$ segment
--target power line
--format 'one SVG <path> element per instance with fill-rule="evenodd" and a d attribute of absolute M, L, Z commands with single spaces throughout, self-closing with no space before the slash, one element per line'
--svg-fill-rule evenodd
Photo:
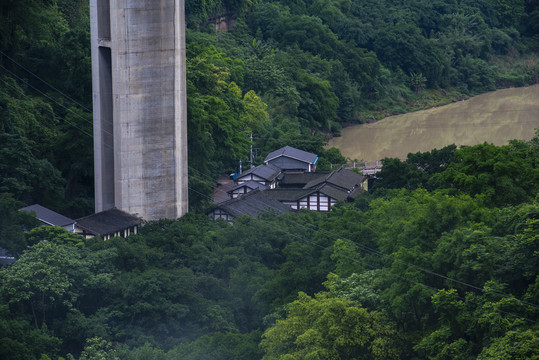
<path fill-rule="evenodd" d="M 303 242 L 319 248 L 323 250 L 331 250 L 330 246 L 326 247 L 304 238 L 286 231 L 277 227 L 273 227 L 275 230 L 283 232 L 285 234 L 296 238 Z M 525 302 L 514 297 L 489 291 L 473 286 L 474 288 L 486 293 L 507 299 L 512 299 L 522 304 L 537 308 L 537 305 Z M 369 249 L 369 252 L 393 259 L 417 268 L 418 270 L 423 271 L 421 268 L 409 263 L 384 254 L 367 246 L 360 244 L 348 239 L 340 237 L 362 247 Z M 387 274 L 432 290 L 439 291 L 440 289 L 430 286 L 419 281 L 413 280 L 401 275 L 390 272 Z M 349 260 L 360 264 L 364 264 L 374 269 L 387 271 L 389 269 L 379 267 L 358 259 L 344 254 L 339 255 Z M 497 309 L 493 309 L 497 312 L 517 318 L 522 318 L 529 322 L 537 323 L 537 321 L 529 319 L 521 315 Z M 297 221 L 292 221 L 293 227 L 300 227 L 314 232 L 325 230 L 309 228 L 306 224 L 306 222 L 300 223 Z M 480 306 L 481 304 L 473 300 L 451 293 L 450 295 L 464 301 L 468 301 Z M 211 200 L 211 198 L 189 187 L 189 189 Z M 274 225 L 264 220 L 260 219 L 257 220 L 268 225 Z M 327 233 L 331 236 L 334 234 Z"/>
<path fill-rule="evenodd" d="M 84 109 L 88 112 L 92 112 L 91 110 L 86 107 L 70 97 L 37 75 L 24 66 L 20 64 L 16 61 L 0 50 L 0 54 L 4 55 L 5 57 L 17 65 L 36 78 L 63 96 Z"/>
<path fill-rule="evenodd" d="M 471 288 L 480 291 L 508 299 L 514 299 L 523 304 L 539 309 L 538 305 L 526 302 L 507 295 L 489 291 L 474 285 L 463 282 L 407 262 L 389 255 L 384 254 L 376 250 L 348 239 L 344 239 L 353 243 L 362 249 L 381 257 L 391 259 L 415 268 L 425 273 L 439 277 Z M 33 76 L 35 77 L 63 96 L 89 112 L 92 112 L 87 108 L 59 90 L 1 51 L 0 53 Z M 49 96 L 0 64 L 0 67 L 53 102 L 70 112 L 84 121 L 92 123 L 81 116 Z M 491 114 L 503 112 L 524 112 L 523 110 L 498 110 L 489 112 L 464 112 L 458 113 L 452 112 L 451 115 L 458 115 L 462 114 L 469 115 L 470 113 L 485 114 Z M 88 136 L 93 137 L 93 135 L 54 113 L 51 109 L 47 108 L 53 115 L 59 117 L 72 126 Z M 415 129 L 430 128 L 450 128 L 453 126 L 444 126 L 435 125 L 416 127 L 400 131 L 411 131 Z M 26 94 L 2 79 L 5 84 L 23 95 L 28 98 Z M 294 142 L 302 142 L 319 143 L 319 141 L 298 139 Z M 454 123 L 450 125 L 463 126 L 469 126 L 472 124 L 466 123 Z M 384 128 L 379 126 L 375 129 L 374 127 L 364 127 L 364 129 L 369 129 L 373 130 L 382 129 Z M 207 195 L 201 193 L 191 188 L 188 189 L 193 191 L 210 199 Z M 497 125 L 508 125 L 505 123 L 489 123 L 490 126 Z M 188 167 L 196 171 L 203 176 L 207 176 L 191 166 Z M 278 139 L 266 138 L 261 138 L 258 140 L 272 140 L 279 141 Z M 484 124 L 472 125 L 483 128 Z M 112 134 L 104 130 L 103 132 L 112 136 Z M 526 121 L 518 123 L 536 123 Z M 105 143 L 103 144 L 111 148 L 113 147 Z M 525 112 L 531 112 L 533 110 L 526 110 Z M 217 187 L 211 186 L 213 190 Z M 223 192 L 225 190 L 216 189 Z"/>
<path fill-rule="evenodd" d="M 537 305 L 523 301 L 517 298 L 495 292 L 489 291 L 471 284 L 466 283 L 446 276 L 404 261 L 379 252 L 349 239 L 343 238 L 355 244 L 359 247 L 373 254 L 386 258 L 390 258 L 396 261 L 415 268 L 421 271 L 475 289 L 485 293 L 508 299 L 512 299 L 522 304 L 536 308 L 539 308 Z M 441 290 L 394 273 L 388 273 L 391 275 L 401 279 L 436 291 Z M 344 257 L 352 261 L 360 264 L 364 264 L 374 269 L 380 269 L 377 267 L 364 261 L 341 254 L 340 256 Z M 521 318 L 534 323 L 538 323 L 535 321 L 527 318 L 520 315 L 508 312 L 498 309 L 494 309 L 495 311 L 517 318 Z M 295 237 L 306 243 L 326 250 L 330 250 L 330 247 L 324 247 L 321 245 L 292 234 Z M 88 136 L 92 137 L 93 136 L 74 124 L 55 114 L 51 109 L 47 108 L 52 114 L 59 117 L 72 126 Z M 204 194 L 188 186 L 189 190 L 194 192 L 211 200 L 211 198 Z M 5 84 L 27 97 L 25 94 L 2 79 Z M 471 301 L 456 294 L 450 294 L 453 296 L 464 301 Z M 199 171 L 191 167 L 190 168 L 204 175 Z M 302 225 L 296 222 L 295 225 L 302 226 Z M 111 148 L 113 148 L 105 143 L 104 145 Z M 473 301 L 477 305 L 481 305 L 478 303 Z M 58 103 L 57 103 L 59 106 L 64 106 Z M 225 192 L 224 190 L 217 190 Z"/>
<path fill-rule="evenodd" d="M 56 100 L 49 96 L 26 81 L 17 75 L 0 64 L 0 67 L 21 81 L 25 84 L 41 94 L 59 106 L 63 108 L 85 122 L 89 124 L 93 124 L 93 122 L 83 117 L 79 114 L 75 112 L 71 109 L 60 103 Z M 17 89 L 12 86 L 2 79 L 4 83 L 21 94 L 27 98 L 29 98 L 29 96 Z M 113 136 L 113 134 L 103 129 L 102 132 L 108 135 Z M 65 121 L 69 124 L 82 131 L 81 129 L 62 118 Z M 83 132 L 91 137 L 94 135 Z M 53 112 L 55 116 L 61 117 Z M 106 146 L 112 147 L 104 143 L 105 147 Z"/>
<path fill-rule="evenodd" d="M 45 109 L 50 112 L 55 116 L 61 119 L 70 125 L 82 132 L 82 133 L 91 137 L 93 137 L 93 135 L 80 128 L 76 125 L 70 122 L 64 118 L 54 113 L 54 112 L 51 108 L 44 106 Z M 10 84 L 0 77 L 0 80 L 5 84 L 22 95 L 26 97 L 29 97 L 22 90 L 17 88 Z M 103 145 L 107 146 L 107 143 Z"/>

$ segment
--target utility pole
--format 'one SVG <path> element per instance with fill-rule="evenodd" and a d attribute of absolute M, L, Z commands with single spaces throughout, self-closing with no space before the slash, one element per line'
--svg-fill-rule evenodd
<path fill-rule="evenodd" d="M 250 168 L 253 168 L 253 136 L 251 131 L 250 138 Z"/>

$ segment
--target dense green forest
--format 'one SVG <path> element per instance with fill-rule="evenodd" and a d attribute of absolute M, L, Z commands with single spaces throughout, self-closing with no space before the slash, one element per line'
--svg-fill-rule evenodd
<path fill-rule="evenodd" d="M 247 160 L 252 132 L 259 162 L 269 151 L 288 144 L 320 155 L 319 169 L 344 160 L 338 151 L 323 149 L 328 135 L 337 134 L 343 126 L 444 103 L 498 88 L 539 82 L 539 2 L 535 0 L 391 0 L 295 0 L 186 0 L 190 213 L 182 219 L 147 222 L 139 235 L 105 241 L 86 240 L 57 228 L 37 227 L 35 219 L 16 209 L 36 202 L 72 217 L 87 215 L 93 209 L 93 163 L 88 0 L 0 0 L 0 245 L 20 256 L 15 264 L 0 270 L 0 358 L 5 359 L 504 359 L 539 359 L 539 263 L 539 135 L 528 142 L 514 140 L 505 146 L 480 145 L 458 149 L 452 147 L 409 155 L 407 160 L 385 159 L 382 173 L 369 192 L 327 214 L 304 212 L 278 217 L 268 213 L 258 219 L 238 219 L 233 226 L 222 222 L 209 222 L 201 212 L 207 206 L 216 176 L 236 169 L 239 160 Z M 215 15 L 224 15 L 234 27 L 227 32 L 215 30 Z"/>
<path fill-rule="evenodd" d="M 23 251 L 17 262 L 0 271 L 0 356 L 4 359 L 95 359 L 468 359 L 537 359 L 539 355 L 539 167 L 539 133 L 530 142 L 514 141 L 502 148 L 486 144 L 458 149 L 452 146 L 426 153 L 410 154 L 405 163 L 389 158 L 373 189 L 348 204 L 341 204 L 329 213 L 305 211 L 283 215 L 265 214 L 257 219 L 239 217 L 233 225 L 191 212 L 179 220 L 164 220 L 147 223 L 139 234 L 125 238 L 87 240 L 58 227 L 32 227 L 31 219 L 12 208 L 7 219 L 12 226 L 1 234 L 13 240 L 9 247 Z M 2 204 L 16 201 L 7 197 Z"/>
<path fill-rule="evenodd" d="M 336 151 L 327 152 L 323 147 L 329 134 L 338 134 L 342 126 L 379 119 L 384 116 L 433 106 L 501 87 L 527 85 L 539 82 L 539 6 L 537 0 L 385 1 L 318 0 L 314 1 L 187 0 L 187 56 L 190 206 L 194 210 L 203 208 L 217 175 L 237 170 L 239 160 L 248 160 L 251 132 L 258 162 L 270 151 L 288 144 L 320 155 L 320 170 L 332 162 L 341 164 L 343 160 Z M 89 7 L 87 0 L 1 0 L 0 51 L 0 190 L 25 203 L 37 202 L 75 218 L 92 212 L 93 182 Z M 223 15 L 234 27 L 229 31 L 215 31 L 215 15 Z"/>

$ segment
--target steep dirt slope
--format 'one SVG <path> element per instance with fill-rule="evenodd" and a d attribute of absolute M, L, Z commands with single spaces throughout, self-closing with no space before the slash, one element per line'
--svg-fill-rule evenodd
<path fill-rule="evenodd" d="M 502 146 L 512 139 L 528 140 L 533 137 L 534 129 L 539 127 L 539 84 L 530 87 L 505 89 L 480 95 L 467 100 L 436 108 L 386 118 L 376 123 L 354 126 L 343 129 L 342 136 L 331 140 L 329 146 L 339 148 L 344 156 L 362 161 L 378 160 L 387 157 L 405 158 L 409 152 L 428 151 L 451 144 L 462 145 L 473 145 L 486 142 Z"/>

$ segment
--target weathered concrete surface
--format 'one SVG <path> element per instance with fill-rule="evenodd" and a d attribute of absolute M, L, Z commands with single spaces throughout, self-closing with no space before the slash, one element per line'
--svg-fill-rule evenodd
<path fill-rule="evenodd" d="M 96 211 L 102 211 L 114 206 L 127 212 L 141 216 L 146 220 L 180 217 L 187 212 L 187 154 L 184 1 L 177 0 L 91 0 L 92 60 L 93 83 L 95 180 Z"/>

